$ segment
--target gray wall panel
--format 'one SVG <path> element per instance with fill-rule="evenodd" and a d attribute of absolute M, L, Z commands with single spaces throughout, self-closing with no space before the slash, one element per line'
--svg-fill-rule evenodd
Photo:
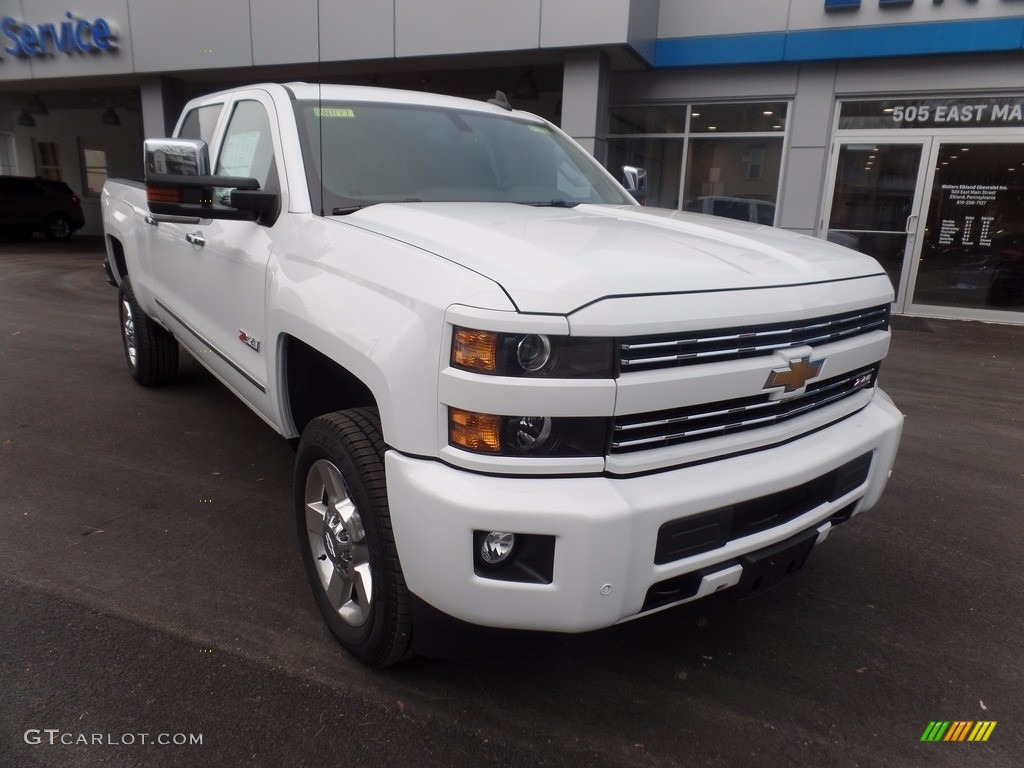
<path fill-rule="evenodd" d="M 578 142 L 602 163 L 606 159 L 607 110 L 607 85 L 610 66 L 607 57 L 599 51 L 583 50 L 570 52 L 566 56 L 564 70 L 561 128 Z"/>
<path fill-rule="evenodd" d="M 252 46 L 253 64 L 259 65 L 282 64 L 307 61 L 316 58 L 317 46 L 317 0 L 290 0 L 284 3 L 279 0 L 250 0 L 250 11 L 252 15 Z"/>
<path fill-rule="evenodd" d="M 749 99 L 764 97 L 790 97 L 796 93 L 798 70 L 797 64 L 762 66 L 755 69 L 705 69 L 661 70 L 638 72 L 621 72 L 612 75 L 612 101 L 616 103 L 651 100 L 662 101 Z"/>
<path fill-rule="evenodd" d="M 776 225 L 783 228 L 809 232 L 816 230 L 823 197 L 823 180 L 827 153 L 825 147 L 794 147 L 789 150 L 780 202 L 780 210 Z"/>
<path fill-rule="evenodd" d="M 211 0 L 175 0 L 169 3 L 162 0 L 137 0 L 131 4 L 133 47 L 136 70 L 142 72 L 207 69 L 248 66 L 252 65 L 249 0 L 217 0 L 216 13 L 211 13 Z"/>
<path fill-rule="evenodd" d="M 395 53 L 399 57 L 487 51 L 519 50 L 538 48 L 540 39 L 540 0 L 448 0 L 428 3 L 421 0 L 395 0 Z"/>
<path fill-rule="evenodd" d="M 883 60 L 852 62 L 843 62 L 838 65 L 836 84 L 836 94 L 874 95 L 884 93 L 918 93 L 959 91 L 971 93 L 980 89 L 1011 89 L 1019 91 L 1024 88 L 1023 57 L 1018 53 L 912 59 L 896 62 Z"/>
<path fill-rule="evenodd" d="M 321 22 L 320 31 L 320 43 L 322 59 L 339 61 L 361 59 L 389 58 L 395 55 L 395 0 L 332 0 L 320 3 Z M 316 61 L 315 48 L 307 60 Z"/>
<path fill-rule="evenodd" d="M 589 2 L 585 13 L 582 13 L 578 0 L 544 0 L 542 8 L 540 43 L 542 47 L 575 46 L 610 43 L 625 43 L 628 38 L 631 0 L 593 0 Z"/>
<path fill-rule="evenodd" d="M 789 13 L 789 0 L 661 0 L 658 37 L 663 38 L 672 38 L 716 35 L 753 33 L 785 30 Z M 820 13 L 824 4 L 822 0 L 815 0 Z"/>
<path fill-rule="evenodd" d="M 656 41 L 658 33 L 661 0 L 633 0 L 630 5 L 630 11 L 628 41 L 635 51 L 649 63 L 654 63 Z"/>
<path fill-rule="evenodd" d="M 832 128 L 833 98 L 836 70 L 835 63 L 802 64 L 798 78 L 797 91 L 788 121 L 791 146 L 802 147 L 822 147 L 829 143 Z"/>

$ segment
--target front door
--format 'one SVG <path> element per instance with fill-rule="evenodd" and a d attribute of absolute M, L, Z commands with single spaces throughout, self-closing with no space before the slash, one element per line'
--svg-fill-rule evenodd
<path fill-rule="evenodd" d="M 209 359 L 211 368 L 255 409 L 267 416 L 272 415 L 272 401 L 268 394 L 268 356 L 275 353 L 274 341 L 267 337 L 266 295 L 267 271 L 273 252 L 273 228 L 251 221 L 203 220 L 195 224 L 160 223 L 152 235 L 160 244 L 152 250 L 157 299 L 165 314 L 181 327 L 174 327 L 175 335 L 201 359 Z M 255 91 L 238 96 L 227 108 L 227 126 L 213 150 L 216 176 L 257 178 L 261 188 L 280 193 L 278 157 L 269 115 L 274 105 L 264 93 Z M 229 190 L 215 190 L 216 197 Z"/>
<path fill-rule="evenodd" d="M 877 259 L 889 276 L 896 293 L 895 311 L 903 311 L 908 300 L 908 287 L 920 224 L 923 190 L 926 180 L 925 166 L 930 156 L 931 140 L 926 139 L 884 143 L 870 139 L 843 138 L 834 149 L 833 180 L 827 225 L 827 236 L 829 240 L 869 255 Z"/>

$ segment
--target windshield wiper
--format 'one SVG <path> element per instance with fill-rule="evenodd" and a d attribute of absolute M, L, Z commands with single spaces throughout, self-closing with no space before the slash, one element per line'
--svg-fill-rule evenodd
<path fill-rule="evenodd" d="M 376 203 L 369 203 L 367 204 L 356 205 L 334 208 L 331 212 L 331 216 L 337 216 L 351 214 L 375 204 Z"/>
<path fill-rule="evenodd" d="M 580 203 L 557 198 L 549 201 L 525 202 L 520 204 L 529 205 L 533 207 L 546 207 L 569 208 L 573 208 L 579 205 Z"/>
<path fill-rule="evenodd" d="M 353 213 L 371 206 L 383 203 L 413 203 L 424 202 L 418 198 L 407 198 L 403 200 L 383 201 L 378 201 L 355 205 L 339 207 L 332 209 L 331 215 L 336 216 L 347 215 Z"/>

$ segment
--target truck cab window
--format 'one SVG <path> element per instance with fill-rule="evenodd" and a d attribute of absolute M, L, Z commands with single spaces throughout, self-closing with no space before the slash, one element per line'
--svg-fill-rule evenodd
<path fill-rule="evenodd" d="M 269 121 L 265 108 L 258 101 L 241 101 L 235 106 L 219 153 L 215 175 L 257 178 L 261 189 L 276 188 L 277 184 L 272 135 Z"/>
<path fill-rule="evenodd" d="M 223 104 L 214 104 L 193 109 L 187 114 L 177 138 L 204 140 L 208 145 L 212 142 L 216 125 L 223 108 Z"/>

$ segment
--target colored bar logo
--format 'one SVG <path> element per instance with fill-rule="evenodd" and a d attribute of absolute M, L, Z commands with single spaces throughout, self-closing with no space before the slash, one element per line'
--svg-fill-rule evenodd
<path fill-rule="evenodd" d="M 951 741 L 960 742 L 964 741 L 981 742 L 988 740 L 997 724 L 996 721 L 930 721 L 919 741 L 926 742 Z"/>

